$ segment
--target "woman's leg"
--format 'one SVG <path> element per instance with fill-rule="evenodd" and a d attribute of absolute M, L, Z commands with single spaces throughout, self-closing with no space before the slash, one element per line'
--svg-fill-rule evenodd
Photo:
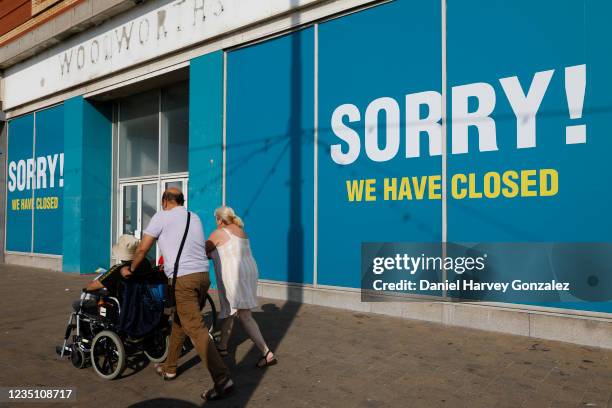
<path fill-rule="evenodd" d="M 260 330 L 249 309 L 241 309 L 237 313 L 242 325 L 247 333 L 251 339 L 264 355 L 270 351 L 262 335 Z M 268 354 L 267 360 L 270 360 L 274 358 L 273 352 Z"/>
<path fill-rule="evenodd" d="M 221 327 L 221 334 L 219 344 L 219 349 L 223 350 L 227 350 L 229 338 L 231 334 L 233 328 L 234 320 L 234 315 L 229 315 L 228 317 L 222 320 Z"/>

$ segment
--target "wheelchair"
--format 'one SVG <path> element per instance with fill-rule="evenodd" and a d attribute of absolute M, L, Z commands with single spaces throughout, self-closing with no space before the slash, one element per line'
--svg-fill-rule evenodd
<path fill-rule="evenodd" d="M 107 380 L 117 379 L 127 367 L 128 357 L 134 357 L 143 353 L 150 362 L 157 363 L 165 361 L 169 350 L 169 341 L 171 330 L 171 319 L 164 313 L 157 325 L 150 333 L 135 339 L 120 329 L 121 303 L 119 299 L 110 295 L 106 289 L 102 289 L 91 294 L 84 289 L 75 311 L 70 313 L 64 337 L 63 345 L 56 350 L 60 358 L 69 357 L 72 364 L 75 368 L 82 369 L 91 365 L 98 376 Z M 205 298 L 200 300 L 200 309 L 212 340 L 216 339 L 214 334 L 218 331 L 216 305 L 208 293 Z M 189 351 L 192 346 L 187 340 L 183 347 L 183 354 Z"/>

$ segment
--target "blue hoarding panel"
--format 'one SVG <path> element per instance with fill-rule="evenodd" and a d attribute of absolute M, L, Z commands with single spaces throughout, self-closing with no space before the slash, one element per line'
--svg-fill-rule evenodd
<path fill-rule="evenodd" d="M 419 119 L 433 117 L 429 128 L 434 135 L 440 136 L 441 49 L 440 2 L 397 1 L 324 23 L 319 26 L 319 94 L 318 215 L 318 284 L 359 288 L 360 282 L 360 251 L 362 242 L 378 242 L 439 241 L 441 237 L 441 200 L 420 195 L 411 188 L 412 200 L 399 199 L 403 177 L 419 190 L 428 182 L 422 176 L 437 175 L 432 181 L 433 197 L 440 195 L 441 172 L 440 143 L 432 145 L 425 126 L 419 126 Z M 406 142 L 407 137 L 420 141 L 421 158 L 409 149 Z M 364 189 L 368 184 L 375 189 L 368 197 Z M 361 196 L 351 196 L 355 188 L 362 189 Z M 430 148 L 435 155 L 428 155 Z"/>
<path fill-rule="evenodd" d="M 83 138 L 84 120 L 84 100 L 80 95 L 64 101 L 64 115 L 65 119 L 64 134 L 65 158 L 65 178 L 63 214 L 63 260 L 62 269 L 66 272 L 80 272 L 82 268 L 83 249 L 81 244 L 84 240 L 82 231 L 83 227 L 81 221 L 83 217 L 82 210 L 83 182 L 84 142 Z"/>
<path fill-rule="evenodd" d="M 190 60 L 189 123 L 189 193 L 189 209 L 199 215 L 203 223 L 205 235 L 208 236 L 216 227 L 215 220 L 213 214 L 215 209 L 222 204 L 223 162 L 223 51 L 218 51 Z M 215 274 L 210 274 L 212 288 L 216 287 Z"/>
<path fill-rule="evenodd" d="M 227 180 L 226 203 L 235 209 L 245 222 L 259 268 L 261 278 L 282 281 L 306 283 L 312 282 L 313 268 L 313 182 L 314 64 L 314 31 L 310 28 L 263 43 L 229 53 L 227 59 Z"/>
<path fill-rule="evenodd" d="M 63 194 L 64 140 L 64 114 L 63 105 L 36 112 L 36 140 L 35 144 L 36 178 L 36 188 L 34 194 L 34 252 L 38 253 L 62 255 L 62 240 L 57 238 L 62 237 Z"/>
<path fill-rule="evenodd" d="M 609 91 L 612 87 L 612 60 L 608 35 L 612 29 L 604 17 L 612 13 L 612 5 L 605 1 L 532 1 L 448 0 L 448 101 L 453 124 L 448 132 L 448 178 L 450 199 L 448 205 L 448 236 L 450 241 L 479 242 L 524 241 L 573 242 L 610 242 L 612 192 L 606 187 L 609 170 L 609 152 L 612 148 L 612 114 L 609 101 Z M 603 281 L 603 277 L 585 267 L 583 275 L 574 277 L 576 287 L 585 282 Z M 583 302 L 579 308 L 611 311 L 612 304 Z M 556 260 L 551 258 L 550 279 L 561 279 L 562 271 L 555 269 Z M 473 174 L 473 178 L 457 178 L 457 174 Z M 570 293 L 560 300 L 578 300 Z M 467 144 L 459 141 L 467 133 Z M 575 309 L 577 303 L 566 305 Z"/>
<path fill-rule="evenodd" d="M 7 251 L 31 252 L 32 238 L 32 189 L 35 182 L 35 171 L 33 155 L 34 114 L 30 114 L 9 121 L 8 138 L 7 194 L 6 239 L 6 247 Z"/>
<path fill-rule="evenodd" d="M 112 190 L 112 114 L 111 104 L 91 102 L 78 96 L 65 101 L 63 111 L 65 122 L 63 135 L 65 151 L 64 193 L 62 237 L 63 253 L 63 270 L 67 272 L 91 273 L 100 267 L 107 267 L 110 261 L 111 200 Z"/>
<path fill-rule="evenodd" d="M 109 266 L 110 260 L 109 249 L 111 245 L 111 211 L 112 181 L 112 104 L 107 102 L 97 102 L 85 100 L 83 104 L 83 140 L 82 197 L 81 207 L 82 225 L 82 250 L 81 273 L 89 273 L 101 267 Z M 94 156 L 98 160 L 90 160 Z M 98 224 L 97 228 L 90 227 Z"/>
<path fill-rule="evenodd" d="M 189 208 L 198 214 L 202 220 L 206 235 L 210 234 L 216 227 L 213 214 L 215 209 L 222 204 L 223 160 L 223 52 L 219 51 L 193 59 L 190 64 L 189 121 L 189 172 L 190 176 L 189 185 Z"/>

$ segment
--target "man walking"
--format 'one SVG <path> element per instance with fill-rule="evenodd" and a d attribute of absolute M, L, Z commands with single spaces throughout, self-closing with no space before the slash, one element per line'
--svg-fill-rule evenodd
<path fill-rule="evenodd" d="M 210 285 L 208 260 L 205 254 L 205 243 L 203 227 L 197 214 L 191 213 L 188 231 L 180 258 L 175 288 L 176 310 L 173 320 L 168 356 L 165 363 L 155 367 L 157 371 L 165 380 L 173 380 L 176 376 L 177 364 L 186 334 L 190 338 L 202 361 L 206 364 L 214 383 L 214 387 L 202 395 L 203 399 L 211 400 L 223 398 L 234 390 L 234 386 L 229 373 L 207 331 L 200 311 L 199 300 L 205 296 Z M 130 266 L 126 266 L 122 272 L 128 275 L 136 269 L 157 240 L 164 259 L 164 270 L 169 279 L 173 276 L 175 262 L 186 228 L 188 213 L 184 206 L 184 196 L 178 188 L 168 188 L 162 195 L 162 210 L 156 213 L 145 230 L 135 256 Z"/>

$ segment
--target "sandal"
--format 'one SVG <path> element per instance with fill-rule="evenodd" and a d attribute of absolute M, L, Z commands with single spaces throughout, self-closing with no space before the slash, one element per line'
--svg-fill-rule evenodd
<path fill-rule="evenodd" d="M 263 368 L 277 364 L 277 359 L 273 356 L 272 360 L 268 361 L 267 356 L 272 353 L 269 349 L 258 361 L 256 365 L 256 368 Z M 262 363 L 263 360 L 263 365 Z"/>
<path fill-rule="evenodd" d="M 166 371 L 163 365 L 163 363 L 155 363 L 155 369 L 158 375 L 160 375 L 164 380 L 169 381 L 174 380 L 178 374 L 174 373 L 170 373 Z"/>
<path fill-rule="evenodd" d="M 217 347 L 217 350 L 220 356 L 222 357 L 226 357 L 230 354 L 229 353 L 227 348 L 223 349 Z"/>
<path fill-rule="evenodd" d="M 213 385 L 215 386 L 201 395 L 201 398 L 207 401 L 213 401 L 222 399 L 226 397 L 231 394 L 234 390 L 234 384 L 232 380 L 228 377 L 224 382 Z"/>

